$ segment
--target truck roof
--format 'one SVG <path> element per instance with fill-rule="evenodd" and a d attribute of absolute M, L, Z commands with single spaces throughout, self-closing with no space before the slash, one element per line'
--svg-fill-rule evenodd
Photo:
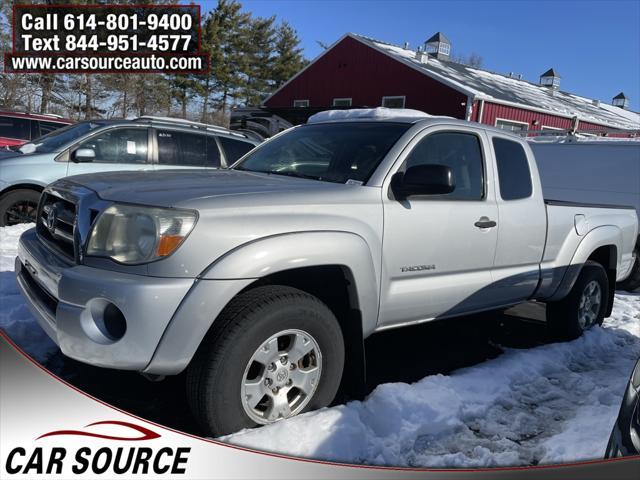
<path fill-rule="evenodd" d="M 498 132 L 503 135 L 507 135 L 519 140 L 524 140 L 522 137 L 510 131 L 489 125 L 476 123 L 447 116 L 434 116 L 417 110 L 396 108 L 376 107 L 378 108 L 362 109 L 328 110 L 317 113 L 308 118 L 307 124 L 329 123 L 352 122 L 390 122 L 399 123 L 422 124 L 426 125 L 431 123 L 467 126 L 471 124 L 486 130 Z"/>

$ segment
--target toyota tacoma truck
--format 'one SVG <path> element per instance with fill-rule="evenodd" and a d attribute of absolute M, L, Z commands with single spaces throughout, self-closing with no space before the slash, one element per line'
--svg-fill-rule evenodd
<path fill-rule="evenodd" d="M 377 109 L 318 113 L 309 123 L 280 133 L 237 161 L 230 169 L 214 171 L 112 172 L 60 179 L 43 190 L 36 227 L 22 234 L 16 266 L 18 284 L 42 327 L 68 357 L 97 366 L 137 371 L 154 378 L 186 372 L 187 398 L 205 433 L 217 435 L 272 422 L 331 404 L 342 380 L 348 386 L 364 375 L 363 339 L 383 330 L 505 307 L 531 300 L 546 302 L 549 329 L 557 339 L 573 339 L 611 314 L 615 283 L 629 274 L 639 224 L 634 208 L 580 204 L 544 199 L 535 160 L 527 142 L 505 131 L 478 124 L 401 110 Z"/>

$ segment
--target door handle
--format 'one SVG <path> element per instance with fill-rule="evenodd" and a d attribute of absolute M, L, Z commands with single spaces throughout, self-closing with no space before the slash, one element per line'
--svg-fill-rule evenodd
<path fill-rule="evenodd" d="M 495 221 L 491 220 L 487 217 L 483 216 L 476 222 L 473 224 L 477 227 L 483 229 L 496 227 L 497 223 Z"/>

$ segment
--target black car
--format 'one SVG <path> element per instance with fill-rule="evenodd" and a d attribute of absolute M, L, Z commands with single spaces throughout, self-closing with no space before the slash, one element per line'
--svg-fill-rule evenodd
<path fill-rule="evenodd" d="M 605 454 L 605 458 L 610 458 L 635 455 L 640 455 L 640 358 L 636 364 L 625 392 L 619 414 L 613 428 Z"/>

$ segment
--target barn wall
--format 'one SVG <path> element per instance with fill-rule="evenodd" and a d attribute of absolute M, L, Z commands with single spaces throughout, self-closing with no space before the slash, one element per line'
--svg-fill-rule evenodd
<path fill-rule="evenodd" d="M 273 96 L 264 103 L 269 108 L 292 107 L 295 99 L 308 99 L 311 107 L 331 107 L 333 98 L 352 98 L 352 107 L 380 107 L 383 96 L 406 96 L 405 107 L 421 110 L 431 114 L 452 116 L 458 118 L 465 118 L 467 96 L 425 75 L 350 37 L 346 37 Z"/>
<path fill-rule="evenodd" d="M 494 126 L 497 118 L 507 120 L 528 123 L 528 130 L 541 130 L 543 126 L 558 128 L 565 130 L 571 129 L 572 123 L 572 119 L 534 111 L 503 105 L 487 102 L 486 101 L 483 108 L 482 123 Z M 594 132 L 610 130 L 613 128 L 583 121 L 579 121 L 578 130 L 593 130 Z M 474 107 L 472 118 L 477 121 L 479 106 L 475 105 L 478 102 L 474 102 Z M 622 134 L 618 135 L 609 133 L 609 136 L 630 136 L 627 134 Z M 532 125 L 536 119 L 540 123 L 537 125 Z"/>
<path fill-rule="evenodd" d="M 528 123 L 528 130 L 540 130 L 542 126 L 560 128 L 566 130 L 571 128 L 571 119 L 533 111 L 518 108 L 509 106 L 485 102 L 483 110 L 482 123 L 494 126 L 497 118 L 501 119 Z M 536 119 L 539 123 L 537 126 L 532 124 Z"/>

